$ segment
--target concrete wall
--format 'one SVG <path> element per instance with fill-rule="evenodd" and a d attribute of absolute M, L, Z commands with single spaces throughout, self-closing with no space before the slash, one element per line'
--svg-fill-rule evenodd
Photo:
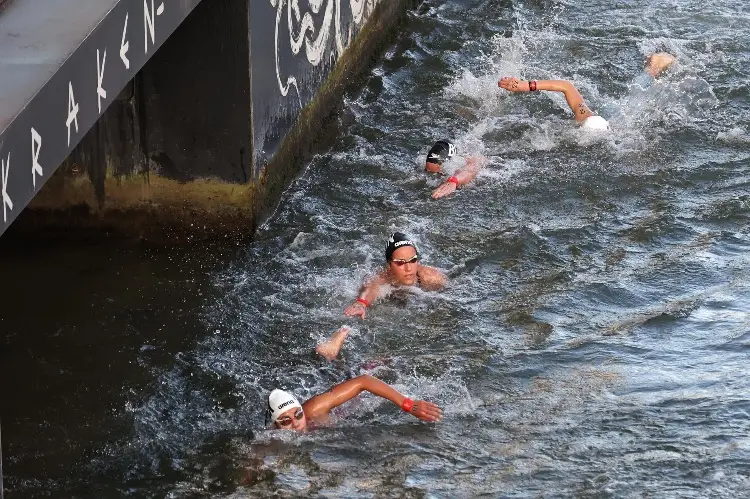
<path fill-rule="evenodd" d="M 326 121 L 338 108 L 343 91 L 378 56 L 412 0 L 325 0 L 316 2 L 287 0 L 203 0 L 115 100 L 19 218 L 13 228 L 16 232 L 53 234 L 77 227 L 160 240 L 179 241 L 209 237 L 248 238 L 271 211 L 285 188 L 301 166 Z"/>

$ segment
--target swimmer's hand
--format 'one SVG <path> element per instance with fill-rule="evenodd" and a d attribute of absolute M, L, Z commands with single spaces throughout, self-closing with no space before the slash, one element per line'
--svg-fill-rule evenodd
<path fill-rule="evenodd" d="M 498 87 L 499 87 L 512 92 L 530 92 L 529 81 L 521 80 L 515 77 L 502 77 L 498 82 Z"/>
<path fill-rule="evenodd" d="M 422 400 L 416 400 L 410 413 L 414 416 L 422 420 L 432 422 L 439 422 L 442 418 L 442 410 L 435 404 Z"/>
<path fill-rule="evenodd" d="M 445 182 L 432 192 L 432 199 L 438 199 L 446 196 L 451 194 L 457 190 L 457 185 L 453 182 Z"/>
<path fill-rule="evenodd" d="M 360 317 L 363 321 L 366 316 L 366 309 L 365 305 L 359 302 L 355 301 L 355 302 L 345 309 L 344 314 L 350 317 Z"/>

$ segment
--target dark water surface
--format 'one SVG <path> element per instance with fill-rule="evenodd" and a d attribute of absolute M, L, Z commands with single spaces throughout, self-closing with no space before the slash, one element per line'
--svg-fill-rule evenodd
<path fill-rule="evenodd" d="M 281 207 L 250 248 L 147 248 L 102 244 L 23 251 L 5 246 L 0 267 L 4 291 L 0 329 L 3 437 L 7 495 L 12 497 L 244 497 L 248 496 L 419 497 L 747 497 L 750 492 L 750 289 L 747 251 L 750 246 L 750 83 L 750 8 L 745 1 L 466 1 L 424 2 L 360 91 L 347 97 L 331 149 L 315 158 L 287 193 Z M 364 397 L 342 408 L 347 422 L 305 435 L 262 431 L 264 398 L 275 385 L 294 390 L 302 399 L 365 369 L 414 397 L 432 399 L 445 408 L 445 420 L 436 426 L 419 423 L 378 399 Z M 419 293 L 378 303 L 348 342 L 341 361 L 328 365 L 311 354 L 314 343 L 346 321 L 341 315 L 363 278 L 379 269 L 385 236 L 399 228 L 419 239 L 426 263 L 445 269 L 451 282 L 445 293 Z M 490 162 L 472 185 L 439 202 L 428 196 L 439 181 L 419 169 L 430 143 L 442 137 L 454 139 L 462 154 L 484 153 Z M 498 76 L 573 79 L 592 108 L 611 120 L 612 132 L 602 137 L 576 129 L 560 94 L 509 95 L 495 86 Z M 678 55 L 678 65 L 661 82 L 645 90 L 632 84 L 647 54 L 660 48 Z"/>

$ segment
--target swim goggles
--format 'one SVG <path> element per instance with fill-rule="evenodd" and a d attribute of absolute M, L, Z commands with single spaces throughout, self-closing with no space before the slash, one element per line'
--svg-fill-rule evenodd
<path fill-rule="evenodd" d="M 418 261 L 418 255 L 415 255 L 409 259 L 392 259 L 391 262 L 395 264 L 399 267 L 409 263 L 414 263 Z"/>
<path fill-rule="evenodd" d="M 292 424 L 292 418 L 289 416 L 285 416 L 275 420 L 280 426 L 284 427 L 288 426 Z M 304 412 L 302 408 L 298 408 L 294 414 L 294 418 L 299 421 L 304 417 Z"/>

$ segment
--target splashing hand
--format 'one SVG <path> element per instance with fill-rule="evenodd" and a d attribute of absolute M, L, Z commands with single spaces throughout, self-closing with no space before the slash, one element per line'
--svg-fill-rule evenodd
<path fill-rule="evenodd" d="M 498 82 L 498 87 L 499 87 L 512 92 L 529 92 L 529 85 L 527 81 L 521 80 L 515 77 L 502 77 Z"/>
<path fill-rule="evenodd" d="M 350 317 L 360 317 L 363 321 L 366 316 L 366 307 L 361 302 L 355 302 L 345 309 L 344 314 Z"/>
<path fill-rule="evenodd" d="M 439 422 L 442 418 L 442 410 L 435 404 L 422 400 L 416 400 L 410 413 L 421 420 L 433 422 Z"/>
<path fill-rule="evenodd" d="M 454 182 L 445 182 L 432 192 L 432 199 L 438 199 L 446 196 L 456 191 L 457 187 Z"/>

